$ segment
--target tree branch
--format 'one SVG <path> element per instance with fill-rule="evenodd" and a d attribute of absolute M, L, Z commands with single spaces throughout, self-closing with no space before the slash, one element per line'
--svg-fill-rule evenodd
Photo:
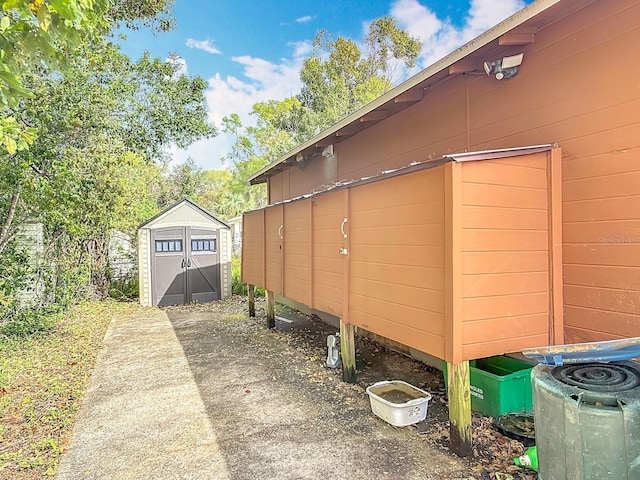
<path fill-rule="evenodd" d="M 4 224 L 0 230 L 0 254 L 8 244 L 11 237 L 9 234 L 10 228 L 14 218 L 18 203 L 20 194 L 20 187 L 18 187 L 18 191 L 13 194 L 11 200 L 10 206 Z"/>

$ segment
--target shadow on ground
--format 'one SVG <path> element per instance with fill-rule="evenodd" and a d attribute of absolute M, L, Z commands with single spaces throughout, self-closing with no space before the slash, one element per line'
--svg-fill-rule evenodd
<path fill-rule="evenodd" d="M 452 455 L 443 447 L 422 437 L 418 429 L 427 430 L 430 422 L 439 422 L 446 413 L 440 400 L 443 387 L 441 373 L 397 354 L 388 352 L 371 341 L 357 340 L 359 380 L 355 386 L 341 382 L 340 371 L 323 367 L 326 335 L 336 332 L 333 328 L 304 316 L 286 314 L 288 321 L 277 320 L 275 330 L 266 330 L 263 305 L 258 304 L 257 318 L 247 318 L 244 300 L 236 299 L 205 305 L 170 308 L 166 310 L 189 364 L 215 432 L 218 447 L 224 456 L 231 479 L 302 479 L 331 478 L 458 479 L 477 478 L 470 475 L 471 467 L 467 462 Z M 383 379 L 401 379 L 432 392 L 435 398 L 429 406 L 427 422 L 418 428 L 394 428 L 371 414 L 365 386 Z"/>

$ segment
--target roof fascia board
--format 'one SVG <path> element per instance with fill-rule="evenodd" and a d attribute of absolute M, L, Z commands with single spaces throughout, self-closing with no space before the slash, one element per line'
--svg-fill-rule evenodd
<path fill-rule="evenodd" d="M 252 184 L 254 180 L 289 158 L 314 145 L 348 125 L 397 97 L 403 93 L 442 71 L 496 39 L 563 0 L 537 0 L 480 35 L 399 85 L 317 135 L 286 153 L 273 162 L 267 165 L 249 177 L 248 182 Z"/>

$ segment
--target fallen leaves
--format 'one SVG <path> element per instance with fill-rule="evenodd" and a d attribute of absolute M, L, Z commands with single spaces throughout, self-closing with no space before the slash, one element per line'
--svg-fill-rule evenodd
<path fill-rule="evenodd" d="M 54 331 L 47 335 L 17 340 L 13 339 L 0 339 L 0 450 L 0 479 L 22 480 L 37 479 L 54 474 L 60 457 L 64 450 L 96 356 L 101 347 L 105 331 L 113 315 L 138 310 L 138 305 L 110 302 L 95 302 L 78 306 L 70 311 Z"/>
<path fill-rule="evenodd" d="M 353 415 L 366 409 L 370 411 L 369 402 L 364 390 L 366 386 L 380 380 L 403 379 L 431 393 L 433 398 L 428 407 L 427 421 L 401 430 L 410 429 L 422 440 L 437 446 L 449 454 L 449 426 L 446 413 L 447 401 L 441 373 L 393 351 L 370 339 L 358 338 L 356 347 L 359 380 L 357 384 L 342 383 L 341 370 L 325 368 L 324 363 L 326 356 L 326 335 L 335 333 L 336 329 L 326 324 L 313 315 L 308 316 L 278 306 L 278 314 L 297 319 L 293 324 L 278 321 L 276 330 L 267 330 L 262 301 L 256 303 L 257 318 L 248 318 L 246 299 L 242 297 L 233 297 L 224 301 L 194 306 L 177 307 L 176 311 L 216 312 L 211 321 L 225 327 L 216 331 L 221 335 L 229 334 L 230 339 L 251 342 L 256 361 L 262 358 L 278 358 L 283 369 L 262 369 L 273 382 L 289 382 L 307 389 L 317 396 L 319 402 L 332 400 L 342 406 L 327 417 Z M 473 456 L 468 459 L 469 467 L 460 480 L 537 480 L 537 473 L 513 465 L 512 459 L 524 452 L 524 446 L 520 442 L 504 436 L 496 429 L 491 418 L 473 415 Z M 411 382 L 410 375 L 420 380 L 416 383 Z M 237 312 L 246 312 L 238 317 Z"/>

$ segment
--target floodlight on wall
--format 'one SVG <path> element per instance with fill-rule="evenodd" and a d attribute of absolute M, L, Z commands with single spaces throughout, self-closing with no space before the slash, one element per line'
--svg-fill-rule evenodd
<path fill-rule="evenodd" d="M 297 163 L 302 163 L 304 161 L 304 157 L 302 153 L 301 152 L 297 154 L 295 158 Z"/>
<path fill-rule="evenodd" d="M 496 80 L 501 80 L 507 78 L 512 78 L 518 73 L 520 65 L 522 64 L 524 53 L 516 55 L 502 58 L 493 62 L 484 62 L 484 69 L 487 75 L 495 75 Z"/>
<path fill-rule="evenodd" d="M 325 146 L 322 152 L 322 156 L 326 158 L 328 158 L 334 155 L 334 151 L 333 144 L 332 144 Z"/>

